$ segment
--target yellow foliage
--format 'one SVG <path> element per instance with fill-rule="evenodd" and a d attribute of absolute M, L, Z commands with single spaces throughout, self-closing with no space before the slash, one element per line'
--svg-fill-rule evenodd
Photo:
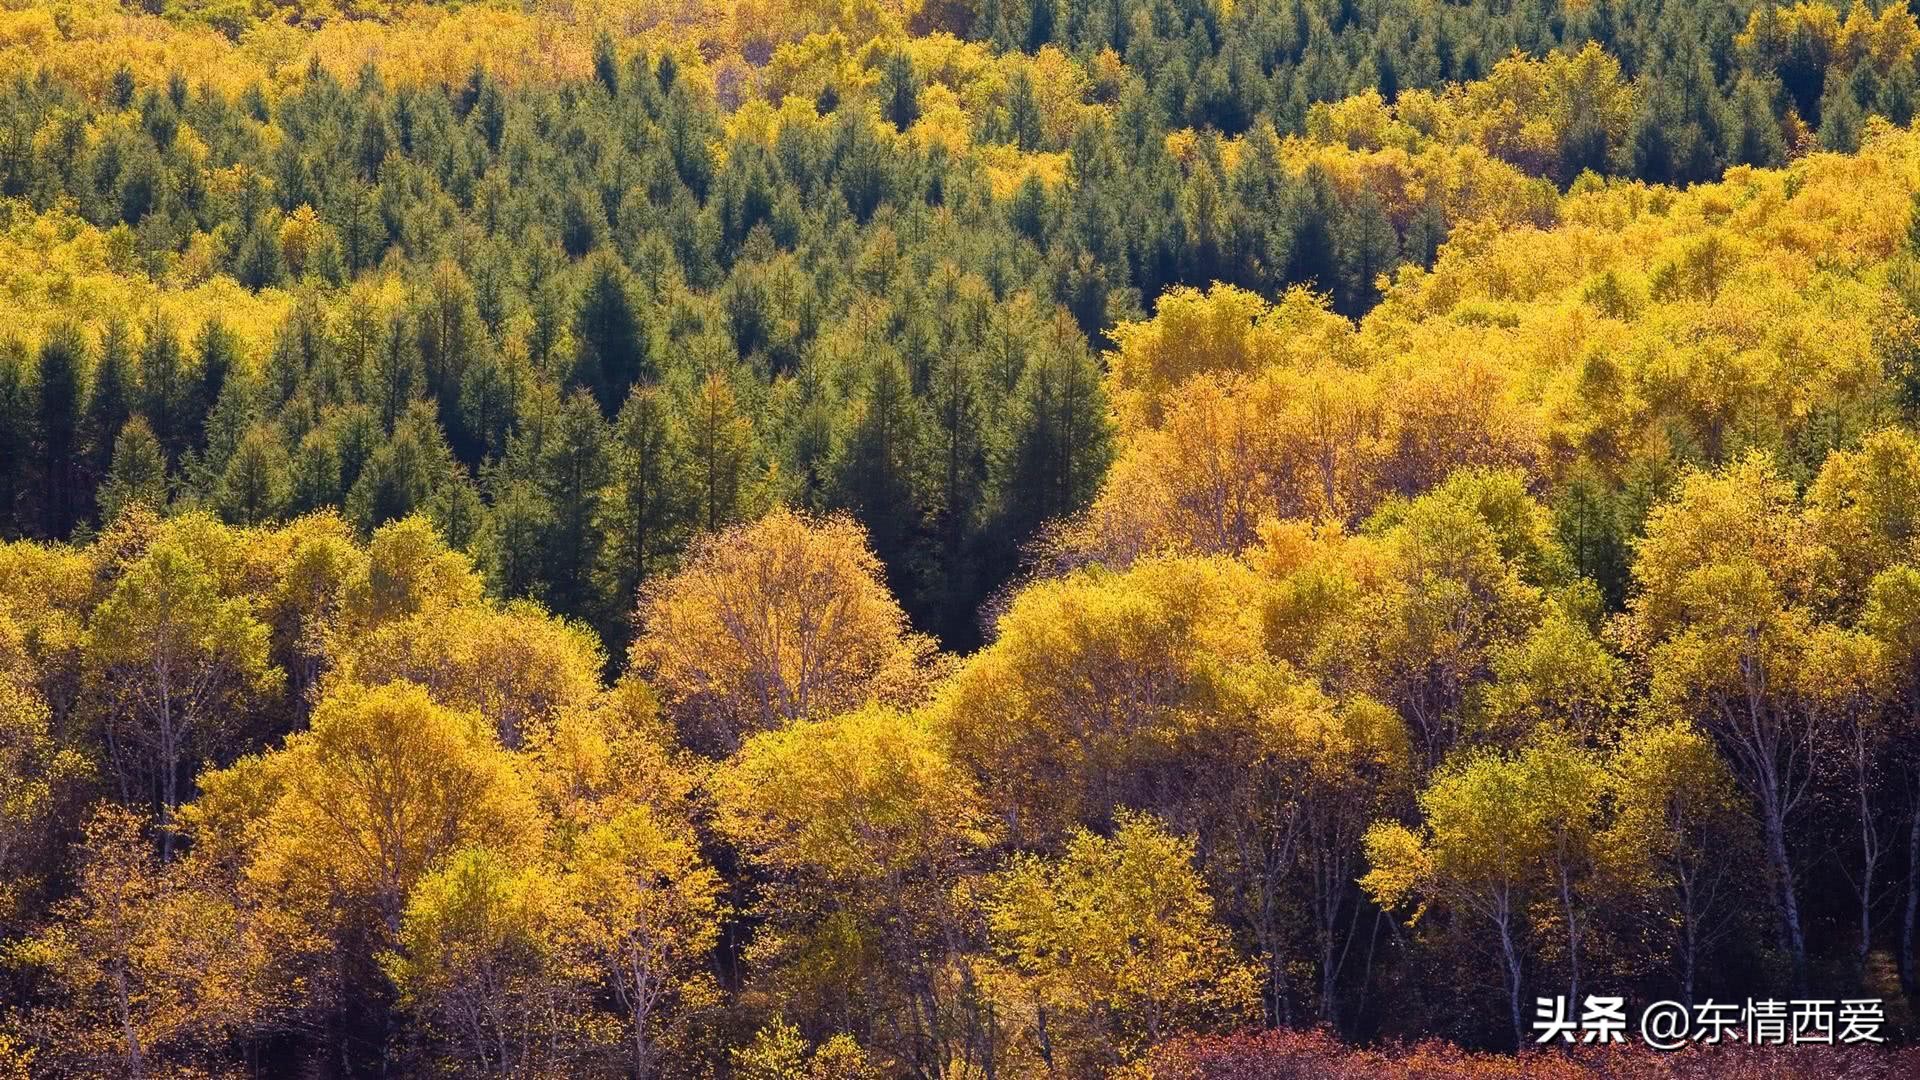
<path fill-rule="evenodd" d="M 418 686 L 399 683 L 371 689 L 343 688 L 316 707 L 310 729 L 289 738 L 284 749 L 202 778 L 211 808 L 193 807 L 186 820 L 203 828 L 228 822 L 215 811 L 237 790 L 265 790 L 266 798 L 248 798 L 263 816 L 245 825 L 254 843 L 245 873 L 251 883 L 289 906 L 312 911 L 319 925 L 345 924 L 368 917 L 396 932 L 408 893 L 442 859 L 465 846 L 486 846 L 520 859 L 539 850 L 541 818 L 530 789 L 480 714 L 441 708 Z"/>
<path fill-rule="evenodd" d="M 904 614 L 887 590 L 863 529 L 846 517 L 814 519 L 777 509 L 758 522 L 717 535 L 705 543 L 672 578 L 649 583 L 642 597 L 640 621 L 645 631 L 633 647 L 632 661 L 660 688 L 666 705 L 693 741 L 728 750 L 749 732 L 851 708 L 871 699 L 904 703 L 920 696 L 929 673 L 924 666 L 932 642 L 909 631 Z"/>
<path fill-rule="evenodd" d="M 110 317 L 147 316 L 158 310 L 188 341 L 208 318 L 216 316 L 238 337 L 247 356 L 263 357 L 293 301 L 288 294 L 272 288 L 253 293 L 226 276 L 208 278 L 183 263 L 156 277 L 114 255 L 112 236 L 63 207 L 36 213 L 22 200 L 0 200 L 0 299 L 9 309 L 7 330 L 35 347 L 51 326 L 64 319 L 75 319 L 96 336 Z"/>
<path fill-rule="evenodd" d="M 1152 818 L 1122 813 L 1112 840 L 1076 830 L 1059 859 L 1018 858 L 999 878 L 988 908 L 991 937 L 1029 992 L 1048 1012 L 1054 1050 L 1074 1073 L 1093 1072 L 1093 1062 L 1132 1059 L 1169 1033 L 1229 1029 L 1245 1023 L 1254 1010 L 1255 982 L 1252 972 L 1233 954 L 1228 933 L 1213 917 L 1213 902 L 1193 867 L 1193 843 L 1168 833 Z"/>
<path fill-rule="evenodd" d="M 1265 319 L 1270 306 L 1256 294 L 1233 286 L 1217 284 L 1205 293 L 1188 287 L 1175 287 L 1160 296 L 1153 320 L 1118 324 L 1110 333 L 1117 347 L 1108 357 L 1107 394 L 1123 432 L 1158 425 L 1163 417 L 1163 396 L 1194 375 L 1213 372 L 1250 373 L 1277 360 L 1282 345 L 1278 330 Z"/>
<path fill-rule="evenodd" d="M 1734 38 L 1736 47 L 1747 62 L 1759 67 L 1777 69 L 1789 61 L 1792 52 L 1803 48 L 1822 70 L 1834 64 L 1843 75 L 1863 63 L 1869 63 L 1882 74 L 1911 61 L 1920 47 L 1920 24 L 1909 10 L 1899 5 L 1887 5 L 1876 15 L 1866 4 L 1852 4 L 1843 23 L 1836 8 L 1820 0 L 1804 0 L 1789 7 L 1768 5 L 1755 9 L 1749 16 L 1746 28 Z"/>
<path fill-rule="evenodd" d="M 1038 178 L 1048 190 L 1056 189 L 1065 181 L 1069 156 L 1064 152 L 1023 152 L 1009 144 L 988 144 L 977 148 L 986 172 L 992 194 L 997 198 L 1010 198 L 1030 175 Z"/>
<path fill-rule="evenodd" d="M 586 708 L 598 691 L 602 658 L 597 639 L 587 630 L 548 615 L 536 605 L 524 601 L 499 609 L 478 605 L 429 612 L 386 623 L 368 633 L 346 636 L 339 642 L 337 677 L 369 685 L 405 680 L 423 686 L 445 707 L 476 710 L 491 722 L 503 744 L 515 748 L 566 711 Z"/>
<path fill-rule="evenodd" d="M 754 735 L 714 779 L 721 830 L 775 872 L 817 875 L 845 890 L 888 889 L 887 881 L 914 868 L 948 864 L 988 844 L 993 834 L 971 777 L 953 760 L 939 733 L 923 718 L 872 705 L 848 714 Z"/>
<path fill-rule="evenodd" d="M 1022 838 L 1052 838 L 1071 821 L 1099 817 L 1157 762 L 1191 740 L 1205 741 L 1218 725 L 1233 723 L 1233 710 L 1220 704 L 1238 698 L 1233 670 L 1260 660 L 1250 570 L 1225 559 L 1146 559 L 1123 573 L 1093 570 L 1033 585 L 1022 591 L 999 622 L 994 643 L 970 658 L 939 691 L 932 714 Z"/>

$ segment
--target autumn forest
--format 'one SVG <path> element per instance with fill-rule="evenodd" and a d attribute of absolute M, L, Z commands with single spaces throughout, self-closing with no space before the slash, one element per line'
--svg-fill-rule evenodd
<path fill-rule="evenodd" d="M 700 1080 L 1885 1078 L 1920 1076 L 1920 727 L 1920 22 L 1904 3 L 1641 0 L 0 0 L 0 1077 L 620 1077 Z M 1882 1002 L 1882 1042 L 1536 1047 L 1536 998 L 1706 1003 L 1768 998 Z"/>

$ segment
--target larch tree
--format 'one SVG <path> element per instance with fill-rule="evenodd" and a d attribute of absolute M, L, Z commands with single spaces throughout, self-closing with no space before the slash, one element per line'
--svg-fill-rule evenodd
<path fill-rule="evenodd" d="M 1014 535 L 1024 537 L 1048 521 L 1077 512 L 1093 499 L 1113 455 L 1111 427 L 1096 358 L 1087 350 L 1079 332 L 1068 321 L 1056 321 L 1034 355 L 1028 356 L 1013 392 L 1008 434 L 993 473 L 998 504 Z"/>
<path fill-rule="evenodd" d="M 552 419 L 538 452 L 537 485 L 548 508 L 549 533 L 542 544 L 542 573 L 546 584 L 544 600 L 557 610 L 575 616 L 590 616 L 598 606 L 592 572 L 599 561 L 604 537 L 595 520 L 607 474 L 607 428 L 592 398 L 581 392 L 569 398 Z"/>
<path fill-rule="evenodd" d="M 41 484 L 42 530 L 46 537 L 63 537 L 82 516 L 80 454 L 90 361 L 86 340 L 77 323 L 55 328 L 38 350 L 34 384 L 36 391 L 37 472 Z"/>
<path fill-rule="evenodd" d="M 653 376 L 652 346 L 647 325 L 633 297 L 625 268 L 609 252 L 589 258 L 586 267 L 586 284 L 579 298 L 573 325 L 576 346 L 575 381 L 591 390 L 604 413 L 611 415 L 618 409 L 634 385 Z"/>

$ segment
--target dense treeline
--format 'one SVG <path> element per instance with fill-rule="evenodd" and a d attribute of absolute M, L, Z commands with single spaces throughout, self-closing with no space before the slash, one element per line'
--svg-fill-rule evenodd
<path fill-rule="evenodd" d="M 747 518 L 774 501 L 855 510 L 872 525 L 896 585 L 929 624 L 967 640 L 972 610 L 1033 524 L 1083 503 L 1105 464 L 1104 412 L 1086 332 L 1057 313 L 1046 255 L 1016 232 L 970 172 L 890 141 L 857 113 L 714 153 L 721 122 L 708 97 L 676 79 L 673 61 L 637 60 L 597 84 L 511 94 L 482 77 L 465 89 L 386 92 L 372 73 L 351 91 L 320 73 L 275 101 L 271 128 L 247 101 L 156 86 L 122 103 L 114 133 L 69 159 L 34 154 L 6 170 L 18 229 L 38 228 L 28 205 L 67 205 L 103 227 L 110 258 L 181 276 L 230 275 L 246 290 L 286 289 L 267 325 L 237 329 L 219 305 L 176 316 L 164 302 L 111 311 L 83 329 L 65 307 L 32 350 L 15 340 L 7 357 L 5 436 L 32 468 L 11 478 L 6 525 L 15 534 L 58 537 L 96 522 L 129 492 L 211 507 L 243 524 L 338 505 L 363 531 L 420 509 L 460 546 L 474 548 L 502 594 L 535 596 L 618 637 L 636 585 L 693 534 Z M 14 117 L 58 115 L 46 128 L 81 133 L 90 111 L 52 87 L 15 86 Z"/>
<path fill-rule="evenodd" d="M 1890 1036 L 1908 1037 L 1920 984 L 1920 215 L 1920 137 L 1904 126 L 1920 29 L 1905 8 L 1273 4 L 716 6 L 680 12 L 172 4 L 140 13 L 93 1 L 0 15 L 0 1067 L 47 1076 L 457 1075 L 799 1078 L 1380 1074 L 1382 1058 L 1312 1034 L 1514 1047 L 1537 992 L 1658 998 L 1887 997 Z M 1535 1067 L 1429 1045 L 1393 1053 L 1409 1071 Z M 1898 1073 L 1904 1058 L 1845 1047 L 1800 1068 Z M 1655 1076 L 1669 1065 L 1623 1053 L 1538 1067 Z M 1703 1054 L 1671 1066 L 1768 1071 L 1770 1058 Z"/>
<path fill-rule="evenodd" d="M 130 489 L 250 523 L 335 505 L 365 532 L 418 509 L 479 560 L 500 594 L 536 597 L 621 643 L 632 590 L 692 537 L 776 504 L 853 511 L 866 526 L 915 622 L 957 646 L 979 640 L 974 611 L 1010 575 L 1038 523 L 1083 506 L 1107 461 L 1108 439 L 1090 349 L 1172 285 L 1229 281 L 1269 295 L 1304 282 L 1356 316 L 1398 264 L 1428 264 L 1455 221 L 1551 222 L 1560 186 L 1589 170 L 1669 181 L 1715 175 L 1728 163 L 1778 164 L 1814 142 L 1851 149 L 1869 110 L 1903 123 L 1918 31 L 1903 9 L 1839 19 L 1818 6 L 1759 12 L 1740 35 L 1738 70 L 1702 72 L 1681 116 L 1657 47 L 1726 39 L 1700 7 L 1655 16 L 1626 7 L 1608 32 L 1581 30 L 1592 11 L 1550 32 L 1536 14 L 1447 9 L 1430 41 L 1388 13 L 1265 8 L 1057 12 L 1046 6 L 956 18 L 1005 53 L 947 36 L 780 41 L 750 74 L 597 39 L 587 79 L 505 82 L 480 65 L 446 82 L 372 64 L 336 76 L 317 52 L 238 87 L 133 54 L 103 81 L 64 75 L 59 56 L 94 39 L 62 30 L 7 87 L 0 176 L 12 249 L 40 269 L 14 272 L 22 327 L 0 361 L 0 444 L 31 466 L 6 478 L 0 534 L 59 538 L 97 527 Z M 1832 82 L 1852 104 L 1820 111 L 1805 82 Z M 1351 53 L 1382 71 L 1328 76 Z M 1180 97 L 1206 86 L 1238 115 Z M 1618 50 L 1559 53 L 1586 34 Z M 1508 46 L 1551 53 L 1544 61 L 1501 59 Z"/>

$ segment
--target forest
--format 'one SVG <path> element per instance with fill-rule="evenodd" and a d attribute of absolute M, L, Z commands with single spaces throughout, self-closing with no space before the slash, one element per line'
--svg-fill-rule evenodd
<path fill-rule="evenodd" d="M 0 1079 L 453 1076 L 786 1080 L 1461 1078 L 1893 1080 L 1920 1074 L 1920 177 L 1920 22 L 1905 4 L 1672 0 L 643 0 L 0 0 Z M 1883 1002 L 1881 1044 L 1537 1047 L 1537 997 L 1704 1003 L 1770 998 Z"/>

